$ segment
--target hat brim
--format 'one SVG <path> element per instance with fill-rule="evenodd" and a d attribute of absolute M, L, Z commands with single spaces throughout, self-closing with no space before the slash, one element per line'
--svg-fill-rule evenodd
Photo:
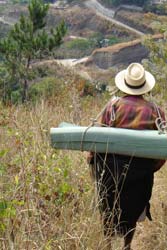
<path fill-rule="evenodd" d="M 134 95 L 141 95 L 150 92 L 153 88 L 155 84 L 155 79 L 153 75 L 150 72 L 146 71 L 145 72 L 145 81 L 146 79 L 144 86 L 143 86 L 140 88 L 131 88 L 126 85 L 125 80 L 125 74 L 126 70 L 123 70 L 118 73 L 115 78 L 115 83 L 118 89 L 119 89 L 123 92 L 127 94 Z"/>

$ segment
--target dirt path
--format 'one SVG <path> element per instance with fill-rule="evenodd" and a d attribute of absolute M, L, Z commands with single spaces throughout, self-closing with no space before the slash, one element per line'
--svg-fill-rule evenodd
<path fill-rule="evenodd" d="M 88 73 L 89 72 L 87 72 L 84 70 L 75 68 L 77 65 L 78 64 L 82 63 L 88 60 L 88 57 L 83 57 L 85 58 L 77 59 L 69 59 L 55 60 L 57 63 L 69 68 L 73 69 L 74 73 L 76 73 L 83 77 L 84 78 L 91 81 L 92 79 Z"/>
<path fill-rule="evenodd" d="M 63 66 L 68 68 L 72 70 L 76 74 L 78 74 L 84 78 L 91 81 L 93 80 L 91 76 L 90 76 L 88 72 L 83 69 L 75 67 L 78 65 L 76 64 L 80 64 L 88 60 L 88 57 L 83 57 L 85 58 L 77 59 L 60 59 L 46 60 L 32 64 L 35 66 L 36 65 L 46 65 L 46 64 L 48 65 L 55 62 L 59 64 L 59 65 L 63 65 Z"/>
<path fill-rule="evenodd" d="M 138 31 L 138 30 L 131 27 L 125 24 L 114 19 L 115 11 L 110 9 L 108 9 L 104 7 L 96 0 L 89 0 L 85 2 L 85 5 L 89 8 L 91 8 L 94 12 L 95 10 L 96 14 L 108 20 L 117 25 L 130 31 L 131 32 L 132 32 L 140 36 L 146 35 L 142 32 Z"/>
<path fill-rule="evenodd" d="M 0 22 L 11 26 L 12 25 L 16 22 L 12 21 L 6 20 L 4 16 L 1 16 L 0 18 Z"/>
<path fill-rule="evenodd" d="M 88 59 L 88 57 L 83 57 L 85 58 L 75 59 L 57 59 L 56 62 L 65 66 L 69 66 L 72 67 L 76 66 L 76 65 L 87 61 Z"/>

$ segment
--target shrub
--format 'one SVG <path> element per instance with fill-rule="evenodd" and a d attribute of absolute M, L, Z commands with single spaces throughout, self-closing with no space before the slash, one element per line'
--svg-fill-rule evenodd
<path fill-rule="evenodd" d="M 82 39 L 76 39 L 72 40 L 67 43 L 66 42 L 66 47 L 69 49 L 73 49 L 86 50 L 94 46 L 94 41 L 90 40 Z"/>
<path fill-rule="evenodd" d="M 52 96 L 54 96 L 58 95 L 61 91 L 63 87 L 63 85 L 54 77 L 46 77 L 41 81 L 30 86 L 29 90 L 28 95 L 29 100 L 35 101 L 42 97 L 46 98 L 46 99 Z"/>
<path fill-rule="evenodd" d="M 144 6 L 144 11 L 148 12 L 152 12 L 156 14 L 162 15 L 166 15 L 167 13 L 167 4 L 165 3 L 162 4 L 150 5 L 149 4 Z"/>
<path fill-rule="evenodd" d="M 11 94 L 11 101 L 13 104 L 17 104 L 22 102 L 22 94 L 19 88 L 18 90 L 12 91 Z"/>

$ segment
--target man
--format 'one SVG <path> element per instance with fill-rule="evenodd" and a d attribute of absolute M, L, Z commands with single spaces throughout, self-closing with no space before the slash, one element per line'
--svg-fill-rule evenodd
<path fill-rule="evenodd" d="M 104 234 L 108 237 L 119 234 L 124 237 L 124 250 L 130 250 L 132 241 L 136 226 L 136 222 L 143 219 L 146 215 L 151 221 L 150 206 L 149 201 L 151 197 L 154 176 L 154 172 L 161 168 L 165 161 L 163 160 L 159 160 L 135 157 L 108 153 L 105 154 L 99 153 L 94 154 L 90 152 L 88 159 L 94 175 L 96 179 L 99 202 L 99 207 L 104 226 Z M 129 129 L 145 129 L 156 130 L 157 121 L 165 120 L 164 114 L 159 107 L 143 98 L 143 95 L 150 92 L 153 88 L 155 84 L 155 80 L 153 75 L 144 69 L 142 65 L 138 63 L 133 63 L 128 66 L 128 68 L 118 73 L 115 78 L 115 83 L 118 89 L 124 93 L 124 96 L 110 101 L 102 114 L 100 122 L 101 126 L 106 126 Z"/>

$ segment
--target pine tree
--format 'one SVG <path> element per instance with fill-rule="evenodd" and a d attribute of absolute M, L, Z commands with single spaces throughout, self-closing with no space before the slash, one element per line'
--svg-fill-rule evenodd
<path fill-rule="evenodd" d="M 49 55 L 53 49 L 59 46 L 62 42 L 63 37 L 67 29 L 63 20 L 55 29 L 51 29 L 49 33 L 46 29 L 46 17 L 48 13 L 49 8 L 49 4 L 45 4 L 42 0 L 31 0 L 28 6 L 28 17 L 22 15 L 17 23 L 13 27 L 8 34 L 6 38 L 0 40 L 0 53 L 3 59 L 3 61 L 6 67 L 6 71 L 8 76 L 6 82 L 3 78 L 3 90 L 1 88 L 1 93 L 5 99 L 10 99 L 12 91 L 19 88 L 22 95 L 22 100 L 23 102 L 27 100 L 28 82 L 32 76 L 31 65 L 32 60 L 41 58 L 45 55 Z M 5 82 L 5 89 L 4 87 Z"/>

